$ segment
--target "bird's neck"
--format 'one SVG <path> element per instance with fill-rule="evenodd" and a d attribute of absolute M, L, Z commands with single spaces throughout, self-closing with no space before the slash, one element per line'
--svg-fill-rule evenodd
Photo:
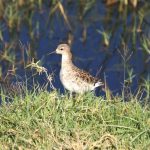
<path fill-rule="evenodd" d="M 73 65 L 72 60 L 72 54 L 70 53 L 66 53 L 68 54 L 63 54 L 62 57 L 62 65 L 61 63 L 62 67 L 68 67 L 72 65 Z"/>

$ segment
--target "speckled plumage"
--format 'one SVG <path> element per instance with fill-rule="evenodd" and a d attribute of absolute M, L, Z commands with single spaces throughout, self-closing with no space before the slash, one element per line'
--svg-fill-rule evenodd
<path fill-rule="evenodd" d="M 57 46 L 56 52 L 57 54 L 61 54 L 62 56 L 61 66 L 60 75 L 60 79 L 64 87 L 68 90 L 72 92 L 81 93 L 85 93 L 85 92 L 94 90 L 96 87 L 101 86 L 104 84 L 98 79 L 92 76 L 87 72 L 80 69 L 75 66 L 72 61 L 72 55 L 70 49 L 70 47 L 66 44 L 61 44 Z"/>

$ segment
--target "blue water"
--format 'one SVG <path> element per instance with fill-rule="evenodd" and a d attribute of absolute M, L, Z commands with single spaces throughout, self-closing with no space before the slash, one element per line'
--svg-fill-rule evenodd
<path fill-rule="evenodd" d="M 123 48 L 120 47 L 122 34 L 127 34 L 124 33 L 123 24 L 124 23 L 121 17 L 117 12 L 117 11 L 113 13 L 112 18 L 110 18 L 109 24 L 104 20 L 107 15 L 107 9 L 102 1 L 97 1 L 97 3 L 89 13 L 85 14 L 84 18 L 82 22 L 77 19 L 78 5 L 76 1 L 72 2 L 69 6 L 65 1 L 62 1 L 63 5 L 67 8 L 67 12 L 70 16 L 69 20 L 73 30 L 71 31 L 74 37 L 72 47 L 71 45 L 72 52 L 74 55 L 74 64 L 80 68 L 90 72 L 93 76 L 97 76 L 102 79 L 106 79 L 107 84 L 114 94 L 120 94 L 123 87 L 124 80 L 124 76 L 123 59 L 120 54 L 119 51 L 123 52 Z M 49 11 L 49 7 L 45 5 L 42 11 L 36 10 L 33 16 L 32 21 L 33 35 L 35 40 L 34 47 L 31 47 L 33 51 L 37 52 L 35 56 L 37 60 L 41 59 L 44 67 L 47 68 L 49 73 L 54 72 L 55 75 L 53 83 L 54 85 L 59 91 L 64 92 L 64 89 L 59 79 L 60 64 L 61 60 L 61 55 L 52 54 L 48 56 L 46 54 L 55 50 L 58 44 L 67 42 L 68 34 L 70 32 L 70 28 L 66 24 L 62 16 L 59 12 L 55 13 L 53 17 L 48 22 Z M 145 59 L 144 54 L 139 43 L 140 33 L 136 33 L 137 35 L 137 39 L 135 47 L 136 51 L 133 51 L 132 42 L 132 33 L 129 35 L 128 33 L 128 48 L 130 49 L 129 53 L 133 52 L 132 56 L 128 62 L 130 66 L 130 69 L 133 69 L 133 73 L 135 76 L 131 85 L 131 89 L 134 93 L 138 86 L 139 77 L 141 74 L 145 78 L 149 75 L 150 71 L 150 62 L 145 68 L 144 63 Z M 19 35 L 19 39 L 23 45 L 27 46 L 30 43 L 32 43 L 30 36 L 31 32 L 25 23 L 21 28 Z M 97 32 L 97 30 L 104 31 L 110 30 L 115 27 L 110 36 L 110 42 L 108 47 L 105 46 L 103 42 L 103 38 L 101 34 Z M 7 25 L 3 32 L 4 42 L 8 42 L 12 40 L 8 30 Z M 131 27 L 133 23 L 133 14 L 128 12 L 127 22 L 126 20 L 127 29 Z M 44 75 L 42 76 L 36 76 L 37 81 L 42 84 L 47 81 Z M 83 27 L 83 23 L 86 28 L 86 39 L 83 43 L 82 39 Z M 20 67 L 16 73 L 23 78 L 25 72 Z M 27 59 L 27 55 L 25 53 L 25 59 Z M 146 28 L 150 34 L 150 30 Z M 97 75 L 98 71 L 100 73 Z M 145 28 L 143 25 L 143 29 Z M 1 23 L 4 24 L 4 22 Z M 19 53 L 18 56 L 19 59 Z M 127 72 L 126 75 L 127 78 Z"/>

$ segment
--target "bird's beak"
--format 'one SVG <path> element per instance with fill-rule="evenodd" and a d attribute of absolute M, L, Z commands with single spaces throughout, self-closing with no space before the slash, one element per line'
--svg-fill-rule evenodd
<path fill-rule="evenodd" d="M 49 53 L 46 55 L 50 55 L 57 52 L 55 51 L 53 51 Z"/>
<path fill-rule="evenodd" d="M 58 53 L 58 49 L 56 49 L 55 51 L 56 55 Z"/>

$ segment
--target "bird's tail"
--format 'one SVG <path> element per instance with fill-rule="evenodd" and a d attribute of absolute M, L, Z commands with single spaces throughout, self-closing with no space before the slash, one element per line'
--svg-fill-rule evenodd
<path fill-rule="evenodd" d="M 104 86 L 103 82 L 99 81 L 96 83 L 95 82 L 94 88 L 101 86 Z"/>

